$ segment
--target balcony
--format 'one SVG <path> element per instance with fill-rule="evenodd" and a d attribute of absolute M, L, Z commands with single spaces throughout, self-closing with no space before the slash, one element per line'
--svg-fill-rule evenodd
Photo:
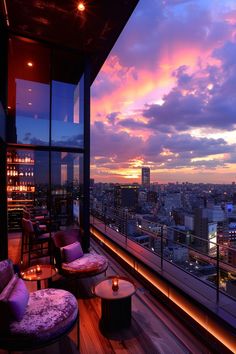
<path fill-rule="evenodd" d="M 91 249 L 100 254 L 104 254 L 108 257 L 109 263 L 109 267 L 106 276 L 118 274 L 128 277 L 135 282 L 137 289 L 136 293 L 132 298 L 132 322 L 130 328 L 125 329 L 118 332 L 102 332 L 99 326 L 99 321 L 101 314 L 100 299 L 94 296 L 91 291 L 93 285 L 103 278 L 104 274 L 89 279 L 79 280 L 77 284 L 77 293 L 80 315 L 80 353 L 84 354 L 99 353 L 103 354 L 110 353 L 147 353 L 147 347 L 150 353 L 184 353 L 188 352 L 201 353 L 230 353 L 230 350 L 216 341 L 212 336 L 204 337 L 199 337 L 199 329 L 192 327 L 191 323 L 183 321 L 179 316 L 167 307 L 162 301 L 161 297 L 154 296 L 148 287 L 136 277 L 134 273 L 119 263 L 111 253 L 106 251 L 105 243 L 97 242 L 91 239 Z M 69 335 L 59 342 L 43 349 L 43 353 L 66 353 L 78 353 L 75 345 L 76 339 L 76 328 Z M 20 234 L 11 234 L 9 241 L 9 255 L 16 263 L 20 256 L 19 252 Z M 62 277 L 58 276 L 53 282 L 53 287 L 63 288 L 72 291 L 71 285 L 67 282 Z M 26 282 L 31 291 L 36 290 L 36 284 L 33 282 Z M 1 354 L 5 354 L 5 351 L 0 351 Z M 39 349 L 36 353 L 42 353 Z M 98 227 L 98 221 L 95 226 Z"/>
<path fill-rule="evenodd" d="M 145 236 L 128 237 L 126 232 L 121 233 L 120 230 L 127 230 L 127 219 L 134 219 L 134 215 L 119 219 L 117 210 L 113 217 L 116 222 L 112 222 L 111 215 L 107 216 L 97 210 L 92 210 L 90 220 L 92 234 L 113 253 L 117 255 L 128 268 L 146 282 L 153 290 L 158 292 L 160 297 L 171 306 L 176 307 L 183 315 L 187 314 L 189 318 L 196 322 L 210 334 L 217 338 L 228 347 L 235 350 L 236 299 L 231 287 L 234 283 L 235 267 L 220 259 L 220 246 L 212 242 L 208 247 L 196 247 L 201 242 L 206 242 L 191 235 L 192 242 L 184 242 L 179 240 L 170 239 L 168 235 L 173 229 L 160 225 L 156 232 L 150 231 L 150 223 L 143 226 L 136 220 L 137 229 L 142 230 Z M 228 285 L 224 283 L 222 278 L 226 273 L 232 278 Z M 173 252 L 182 248 L 181 261 Z M 172 249 L 172 253 L 166 251 Z M 205 252 L 200 250 L 206 248 Z M 231 291 L 231 296 L 227 291 Z"/>

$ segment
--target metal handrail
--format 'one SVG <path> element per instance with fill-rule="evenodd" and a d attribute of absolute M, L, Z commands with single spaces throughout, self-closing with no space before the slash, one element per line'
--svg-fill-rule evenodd
<path fill-rule="evenodd" d="M 216 267 L 216 280 L 215 287 L 211 284 L 206 282 L 194 274 L 191 273 L 179 265 L 172 262 L 171 263 L 179 269 L 187 273 L 191 276 L 199 280 L 205 284 L 216 290 L 216 302 L 218 303 L 219 299 L 219 295 L 222 291 L 220 288 L 220 276 L 221 268 L 222 264 L 228 266 L 234 270 L 235 268 L 235 276 L 236 274 L 236 267 L 233 266 L 224 261 L 220 260 L 220 246 L 217 242 L 208 241 L 202 238 L 196 236 L 192 234 L 187 234 L 191 237 L 193 237 L 205 243 L 210 243 L 214 245 L 216 254 L 213 256 L 203 252 L 195 248 L 188 244 L 177 241 L 171 240 L 172 243 L 181 245 L 183 247 L 187 248 L 191 252 L 196 252 L 201 260 L 201 262 L 212 264 Z M 161 261 L 161 268 L 163 271 L 163 261 L 171 262 L 164 257 L 164 242 L 169 241 L 168 237 L 163 234 L 163 230 L 176 230 L 176 228 L 171 227 L 155 222 L 155 226 L 160 227 L 160 231 L 156 234 L 147 228 L 142 228 L 140 231 L 149 232 L 150 236 L 156 238 L 160 238 L 160 254 L 140 244 L 138 244 L 151 252 L 153 252 L 159 256 Z M 105 213 L 98 213 L 98 210 L 96 210 L 96 218 L 102 221 L 106 230 L 107 226 L 108 228 L 107 219 Z M 126 242 L 127 244 L 128 235 L 119 231 L 118 233 L 122 235 L 126 238 Z M 125 218 L 118 217 L 123 223 L 127 221 L 127 217 Z M 179 234 L 188 235 L 181 230 L 177 230 Z M 234 300 L 236 299 L 225 292 L 222 292 Z M 115 216 L 117 220 L 117 215 L 120 210 L 114 209 L 116 212 Z M 145 223 L 153 224 L 154 223 L 147 220 L 145 220 Z M 112 207 L 109 211 L 111 218 L 112 214 Z M 205 257 L 208 259 L 203 261 L 200 257 Z M 132 219 L 138 220 L 133 216 L 132 214 Z M 93 215 L 93 210 L 91 210 L 91 215 Z M 131 239 L 135 242 L 135 239 Z M 130 216 L 128 213 L 125 214 Z"/>

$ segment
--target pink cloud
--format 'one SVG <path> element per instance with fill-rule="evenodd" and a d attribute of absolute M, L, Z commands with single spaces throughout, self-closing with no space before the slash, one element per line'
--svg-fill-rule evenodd
<path fill-rule="evenodd" d="M 236 75 L 233 64 L 234 43 L 236 39 L 235 30 L 235 10 L 228 11 L 226 3 L 224 12 L 221 17 L 210 6 L 205 7 L 203 2 L 184 1 L 180 0 L 158 3 L 146 0 L 145 4 L 141 0 L 140 5 L 102 69 L 92 88 L 92 151 L 94 158 L 93 172 L 100 180 L 109 178 L 110 172 L 110 180 L 125 178 L 125 170 L 129 176 L 131 169 L 136 169 L 132 161 L 148 162 L 154 167 L 163 163 L 170 168 L 182 169 L 178 175 L 184 175 L 186 169 L 196 169 L 206 168 L 214 169 L 225 164 L 227 160 L 219 160 L 218 167 L 216 161 L 200 162 L 191 165 L 191 159 L 181 156 L 171 161 L 160 155 L 165 145 L 153 144 L 153 154 L 147 151 L 152 139 L 161 139 L 166 143 L 171 135 L 187 133 L 191 137 L 187 143 L 191 144 L 196 139 L 194 129 L 200 129 L 203 135 L 204 127 L 222 129 L 234 128 L 234 112 L 232 103 L 235 97 L 232 88 L 235 87 Z M 195 145 L 193 149 L 195 155 L 200 158 L 200 152 Z M 232 149 L 226 144 L 222 149 L 229 149 L 232 155 Z M 100 168 L 100 175 L 95 173 Z M 224 121 L 226 112 L 228 119 Z M 206 147 L 205 152 L 210 153 Z M 217 139 L 214 143 L 218 146 Z"/>

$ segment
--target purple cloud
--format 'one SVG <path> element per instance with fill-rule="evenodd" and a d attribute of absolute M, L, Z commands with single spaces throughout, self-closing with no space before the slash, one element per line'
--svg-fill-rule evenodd
<path fill-rule="evenodd" d="M 214 133 L 231 132 L 236 129 L 236 64 L 235 57 L 236 49 L 235 22 L 225 20 L 234 6 L 227 1 L 215 10 L 210 2 L 190 0 L 167 0 L 163 1 L 141 0 L 134 15 L 130 20 L 129 24 L 122 34 L 112 53 L 112 60 L 99 76 L 94 88 L 96 98 L 114 98 L 120 87 L 125 88 L 129 85 L 129 78 L 137 80 L 137 86 L 144 84 L 145 74 L 148 80 L 157 80 L 156 89 L 161 89 L 162 77 L 159 82 L 157 74 L 170 67 L 169 78 L 172 74 L 173 84 L 167 93 L 162 96 L 163 105 L 154 103 L 160 101 L 160 92 L 155 100 L 153 93 L 149 96 L 145 93 L 146 104 L 133 106 L 125 119 L 120 103 L 112 106 L 113 111 L 103 113 L 104 123 L 95 122 L 92 128 L 92 153 L 97 156 L 95 162 L 97 166 L 115 169 L 130 167 L 130 161 L 136 158 L 160 168 L 175 169 L 190 167 L 197 170 L 227 168 L 229 163 L 236 163 L 236 145 L 223 139 L 212 138 Z M 196 129 L 200 131 L 202 137 L 194 136 Z M 137 97 L 142 103 L 145 98 Z M 129 87 L 134 90 L 134 82 Z M 189 52 L 191 60 L 187 60 Z"/>

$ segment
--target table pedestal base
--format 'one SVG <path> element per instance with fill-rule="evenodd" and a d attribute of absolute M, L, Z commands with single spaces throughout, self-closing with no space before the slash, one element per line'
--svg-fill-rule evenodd
<path fill-rule="evenodd" d="M 131 296 L 124 298 L 115 300 L 101 299 L 101 306 L 102 314 L 100 323 L 101 323 L 102 328 L 110 330 L 115 330 L 123 328 L 130 326 L 131 322 Z"/>

